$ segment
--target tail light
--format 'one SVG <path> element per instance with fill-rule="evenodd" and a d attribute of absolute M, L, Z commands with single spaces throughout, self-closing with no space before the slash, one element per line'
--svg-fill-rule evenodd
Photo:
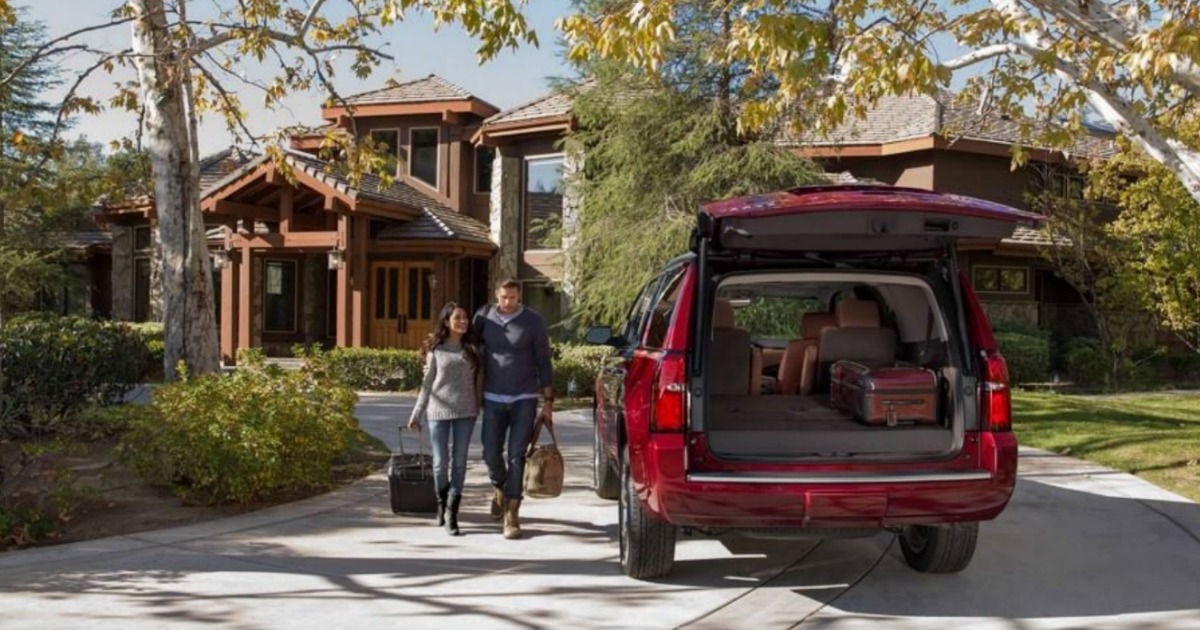
<path fill-rule="evenodd" d="M 1004 432 L 1011 431 L 1012 425 L 1011 402 L 1011 394 L 1008 371 L 1005 359 L 997 352 L 991 351 L 982 353 L 983 376 L 980 386 L 980 426 L 985 430 L 995 432 Z"/>
<path fill-rule="evenodd" d="M 1012 425 L 1010 380 L 1006 362 L 999 352 L 995 337 L 985 314 L 972 285 L 965 274 L 960 272 L 960 283 L 962 290 L 967 321 L 969 341 L 981 357 L 980 366 L 981 370 L 979 407 L 980 425 L 983 430 L 998 432 L 1011 431 Z"/>
<path fill-rule="evenodd" d="M 686 423 L 687 407 L 686 362 L 682 354 L 667 354 L 661 361 L 658 374 L 655 381 L 653 406 L 650 426 L 652 432 L 683 432 Z"/>

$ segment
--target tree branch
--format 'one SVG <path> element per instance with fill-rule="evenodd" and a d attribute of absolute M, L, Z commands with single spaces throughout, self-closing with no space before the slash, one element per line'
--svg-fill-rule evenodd
<path fill-rule="evenodd" d="M 69 40 L 81 35 L 128 23 L 133 19 L 131 18 L 123 18 L 118 20 L 114 20 L 107 23 L 81 28 L 56 38 L 46 41 L 0 80 L 0 87 L 8 85 L 14 78 L 18 76 L 31 64 L 40 59 L 62 53 L 71 50 L 87 49 L 87 45 L 58 46 Z"/>

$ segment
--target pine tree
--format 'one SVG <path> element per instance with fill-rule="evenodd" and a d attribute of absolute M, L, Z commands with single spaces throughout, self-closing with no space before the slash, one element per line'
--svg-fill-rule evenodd
<path fill-rule="evenodd" d="M 583 152 L 585 169 L 579 187 L 582 203 L 570 250 L 573 320 L 587 324 L 620 324 L 640 288 L 668 260 L 686 251 L 698 204 L 708 200 L 778 190 L 819 181 L 820 167 L 775 145 L 770 136 L 739 131 L 736 118 L 741 105 L 775 87 L 772 82 L 749 74 L 743 66 L 711 58 L 707 53 L 729 37 L 729 15 L 723 5 L 688 1 L 678 15 L 676 36 L 658 73 L 650 78 L 625 63 L 600 61 L 587 63 L 580 68 L 587 81 L 572 89 L 577 129 L 568 135 L 567 145 Z M 583 4 L 584 12 L 602 10 L 606 1 Z"/>

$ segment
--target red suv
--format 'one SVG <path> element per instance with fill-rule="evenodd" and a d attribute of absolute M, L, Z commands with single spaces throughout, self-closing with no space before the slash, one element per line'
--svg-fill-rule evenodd
<path fill-rule="evenodd" d="M 593 488 L 599 497 L 620 500 L 620 561 L 625 574 L 639 578 L 664 577 L 672 567 L 677 533 L 737 534 L 765 538 L 870 536 L 884 529 L 898 533 L 905 562 L 919 572 L 956 572 L 968 566 L 975 548 L 979 522 L 995 518 L 1009 502 L 1017 470 L 1017 443 L 1012 433 L 1007 369 L 975 292 L 956 262 L 956 243 L 962 239 L 998 239 L 1010 236 L 1017 225 L 1037 225 L 1040 216 L 978 199 L 888 186 L 824 186 L 714 202 L 701 207 L 690 253 L 670 262 L 640 293 L 623 328 L 592 327 L 587 341 L 616 348 L 596 382 Z"/>

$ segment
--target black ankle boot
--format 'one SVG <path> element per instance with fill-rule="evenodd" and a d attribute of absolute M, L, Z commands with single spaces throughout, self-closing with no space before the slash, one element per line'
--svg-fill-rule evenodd
<path fill-rule="evenodd" d="M 454 494 L 449 496 L 448 505 L 446 513 L 446 517 L 445 528 L 448 534 L 455 536 L 461 535 L 458 523 L 458 513 L 462 497 L 461 494 Z"/>
<path fill-rule="evenodd" d="M 436 523 L 438 527 L 445 525 L 445 515 L 447 504 L 447 498 L 449 490 L 449 486 L 447 485 L 437 491 L 437 496 Z"/>

